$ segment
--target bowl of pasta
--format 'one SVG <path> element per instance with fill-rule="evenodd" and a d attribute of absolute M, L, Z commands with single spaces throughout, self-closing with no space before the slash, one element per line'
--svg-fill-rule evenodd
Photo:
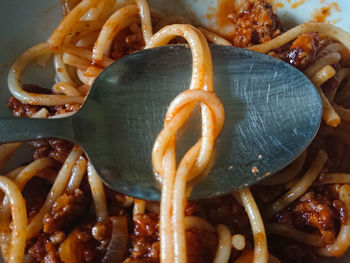
<path fill-rule="evenodd" d="M 160 202 L 141 200 L 118 193 L 104 184 L 80 147 L 70 142 L 54 138 L 28 142 L 13 142 L 0 145 L 0 262 L 136 262 L 255 262 L 307 262 L 344 263 L 349 261 L 350 231 L 350 76 L 350 9 L 347 0 L 274 1 L 260 0 L 227 1 L 195 0 L 134 0 L 130 1 L 100 0 L 41 0 L 29 1 L 13 0 L 4 2 L 0 12 L 1 49 L 0 66 L 0 118 L 63 118 L 73 114 L 80 109 L 96 77 L 109 65 L 118 59 L 146 48 L 170 44 L 188 43 L 193 53 L 200 58 L 194 63 L 193 86 L 183 88 L 196 89 L 199 97 L 209 92 L 215 94 L 215 88 L 210 81 L 212 74 L 208 43 L 246 48 L 273 56 L 292 65 L 309 77 L 319 92 L 323 103 L 323 121 L 318 133 L 311 145 L 287 168 L 261 183 L 225 196 L 202 200 L 187 200 L 187 195 L 195 185 L 191 182 L 204 171 L 209 170 L 211 157 L 215 151 L 215 142 L 225 121 L 218 123 L 219 116 L 211 117 L 210 112 L 203 106 L 202 117 L 203 136 L 184 156 L 183 162 L 175 161 L 176 134 L 168 134 L 164 148 L 153 156 L 153 164 L 162 181 Z M 182 111 L 178 110 L 166 119 L 163 131 L 168 129 Z M 191 110 L 191 104 L 180 110 Z"/>

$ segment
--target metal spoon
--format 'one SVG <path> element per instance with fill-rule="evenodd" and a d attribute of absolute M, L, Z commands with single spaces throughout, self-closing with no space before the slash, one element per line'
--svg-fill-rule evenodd
<path fill-rule="evenodd" d="M 152 171 L 151 150 L 155 139 L 162 128 L 167 107 L 172 99 L 182 91 L 189 87 L 192 63 L 190 50 L 182 45 L 166 46 L 140 52 L 121 58 L 103 72 L 96 80 L 85 103 L 80 111 L 70 117 L 62 119 L 0 119 L 0 142 L 21 141 L 48 138 L 60 138 L 70 140 L 80 145 L 85 151 L 102 178 L 110 187 L 122 193 L 144 199 L 155 200 L 160 199 L 160 191 Z M 214 68 L 214 84 L 215 92 L 224 105 L 226 114 L 225 125 L 216 143 L 216 150 L 211 171 L 193 189 L 191 198 L 203 198 L 231 192 L 236 189 L 253 184 L 269 175 L 278 172 L 294 160 L 311 142 L 319 128 L 322 112 L 322 104 L 318 93 L 308 78 L 302 73 L 288 64 L 272 57 L 243 49 L 212 45 L 211 49 Z M 180 133 L 177 150 L 180 157 L 201 136 L 199 111 L 194 113 Z"/>

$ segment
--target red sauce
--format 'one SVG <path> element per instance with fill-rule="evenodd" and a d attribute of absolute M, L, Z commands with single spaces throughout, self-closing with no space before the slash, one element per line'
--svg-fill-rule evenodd
<path fill-rule="evenodd" d="M 294 8 L 296 8 L 300 6 L 305 3 L 305 0 L 301 0 L 295 3 L 293 3 L 291 7 Z"/>
<path fill-rule="evenodd" d="M 274 12 L 272 6 L 268 2 L 261 0 L 249 0 L 243 1 L 239 7 L 234 6 L 235 1 L 221 0 L 218 5 L 218 8 L 216 20 L 219 27 L 225 27 L 227 30 L 226 37 L 232 42 L 234 46 L 241 47 L 246 47 L 252 45 L 263 43 L 270 40 L 280 34 L 282 28 L 282 24 Z"/>
<path fill-rule="evenodd" d="M 290 46 L 286 46 L 281 48 L 270 54 L 279 58 L 298 68 L 299 69 L 303 69 L 315 60 L 317 52 L 320 46 L 320 41 L 318 35 L 313 33 L 311 34 L 303 34 L 297 37 Z"/>
<path fill-rule="evenodd" d="M 312 19 L 310 20 L 317 22 L 326 22 L 327 18 L 331 15 L 332 8 L 333 9 L 339 12 L 340 10 L 338 3 L 334 2 L 332 3 L 331 3 L 326 6 L 322 7 L 318 9 L 315 9 L 312 15 Z"/>
<path fill-rule="evenodd" d="M 233 23 L 232 19 L 230 19 L 230 16 L 238 11 L 239 7 L 237 5 L 237 1 L 227 0 L 219 0 L 218 2 L 218 6 L 216 16 L 216 20 L 218 24 L 220 27 L 224 27 L 228 25 L 232 25 Z"/>

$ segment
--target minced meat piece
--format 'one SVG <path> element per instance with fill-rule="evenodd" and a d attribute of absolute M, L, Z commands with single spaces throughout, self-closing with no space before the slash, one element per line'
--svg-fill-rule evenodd
<path fill-rule="evenodd" d="M 45 213 L 43 231 L 46 233 L 52 233 L 63 228 L 68 226 L 75 220 L 82 215 L 82 213 L 85 209 L 85 208 L 88 203 L 88 201 L 84 194 L 80 189 L 76 189 L 73 194 L 67 194 L 65 193 L 60 196 L 54 204 L 51 210 L 46 215 Z"/>
<path fill-rule="evenodd" d="M 62 114 L 72 112 L 76 112 L 80 109 L 82 105 L 80 104 L 64 104 L 66 105 L 62 105 L 50 107 L 52 112 L 53 110 L 55 113 L 56 114 Z"/>
<path fill-rule="evenodd" d="M 201 217 L 209 221 L 212 225 L 223 224 L 229 227 L 232 233 L 241 233 L 246 230 L 250 227 L 248 218 L 243 207 L 237 203 L 237 202 L 231 195 L 217 198 L 203 200 L 194 202 L 195 206 L 194 210 L 193 215 Z"/>
<path fill-rule="evenodd" d="M 50 157 L 62 163 L 65 161 L 68 155 L 72 149 L 73 145 L 74 144 L 70 142 L 65 140 L 57 139 L 51 139 L 47 141 L 51 147 L 52 150 L 50 151 L 49 156 Z"/>
<path fill-rule="evenodd" d="M 263 43 L 272 39 L 280 34 L 282 30 L 282 23 L 273 11 L 271 5 L 264 0 L 245 0 L 242 4 L 238 12 L 229 15 L 229 17 L 235 25 L 231 40 L 235 46 L 242 47 L 246 47 L 252 45 Z"/>
<path fill-rule="evenodd" d="M 292 244 L 288 246 L 287 246 L 283 249 L 282 256 L 282 262 L 289 263 L 301 263 L 306 262 L 311 263 L 315 263 L 317 262 L 317 258 L 316 256 L 310 248 L 304 245 L 296 244 Z"/>
<path fill-rule="evenodd" d="M 69 262 L 69 259 L 72 258 L 72 261 L 77 262 L 101 262 L 101 260 L 106 251 L 105 249 L 99 249 L 99 242 L 95 240 L 92 236 L 91 231 L 92 225 L 88 224 L 78 228 L 73 231 L 61 245 L 59 251 L 59 255 L 61 259 L 65 262 Z"/>
<path fill-rule="evenodd" d="M 44 203 L 49 192 L 51 187 L 51 184 L 47 181 L 41 178 L 37 177 L 33 177 L 25 186 L 22 192 L 23 196 L 26 201 L 26 205 L 28 217 L 29 218 L 33 217 L 40 209 Z"/>
<path fill-rule="evenodd" d="M 134 216 L 134 228 L 132 236 L 132 246 L 130 262 L 135 262 L 132 260 L 142 260 L 142 262 L 154 263 L 159 262 L 160 252 L 159 225 L 159 215 L 155 213 L 151 213 L 147 214 Z M 186 231 L 187 253 L 189 263 L 199 263 L 212 262 L 217 249 L 218 240 L 216 234 L 195 228 L 192 228 Z"/>
<path fill-rule="evenodd" d="M 103 259 L 107 251 L 108 246 L 111 239 L 111 233 L 112 227 L 110 218 L 107 219 L 94 225 L 95 218 L 90 216 L 80 221 L 79 227 L 75 228 L 72 232 L 57 231 L 50 234 L 46 233 L 42 233 L 37 237 L 35 239 L 31 240 L 27 247 L 27 254 L 34 258 L 35 262 L 51 263 L 52 262 L 62 262 L 63 258 L 66 262 L 70 262 L 70 259 L 75 262 L 103 262 Z M 96 239 L 96 228 L 102 228 L 107 230 L 98 239 Z"/>
<path fill-rule="evenodd" d="M 318 35 L 314 33 L 307 33 L 299 36 L 290 44 L 288 44 L 278 50 L 277 50 L 269 54 L 285 61 L 290 64 L 299 69 L 303 69 L 310 64 L 315 61 L 318 52 L 320 48 L 320 41 Z"/>
<path fill-rule="evenodd" d="M 120 31 L 117 35 L 113 41 L 111 49 L 110 56 L 114 59 L 118 59 L 126 55 L 139 51 L 143 49 L 145 45 L 145 44 L 140 31 L 139 37 L 140 36 L 139 38 L 135 37 L 139 35 L 133 33 L 130 29 L 131 28 L 127 28 L 125 29 Z M 131 36 L 136 36 L 133 38 L 129 37 Z"/>
<path fill-rule="evenodd" d="M 131 253 L 131 258 L 142 259 L 147 260 L 147 262 L 158 262 L 159 260 L 160 247 L 159 246 L 159 215 L 154 213 L 147 214 L 134 216 L 134 228 L 132 236 L 132 240 L 133 246 Z"/>
<path fill-rule="evenodd" d="M 74 144 L 70 142 L 65 140 L 59 139 L 49 139 L 46 144 L 43 143 L 38 145 L 39 147 L 33 152 L 34 159 L 38 159 L 46 156 L 56 160 L 57 161 L 61 163 L 64 163 Z"/>
<path fill-rule="evenodd" d="M 255 185 L 257 186 L 253 186 L 251 190 L 252 190 L 254 197 L 259 207 L 262 206 L 268 205 L 275 201 L 279 196 L 281 196 L 283 188 L 282 185 L 269 186 Z"/>
<path fill-rule="evenodd" d="M 281 262 L 286 263 L 317 263 L 318 261 L 317 257 L 313 250 L 308 246 L 303 244 L 299 244 L 294 241 L 284 237 L 274 236 L 269 238 L 268 242 L 269 246 L 269 251 L 274 255 L 278 257 Z"/>
<path fill-rule="evenodd" d="M 294 41 L 287 44 L 278 49 L 273 51 L 268 54 L 270 55 L 279 58 L 299 69 L 302 70 L 315 61 L 318 53 L 323 47 L 324 41 L 320 40 L 318 34 L 314 33 L 305 33 L 297 37 Z"/>
<path fill-rule="evenodd" d="M 66 262 L 70 262 L 70 258 L 72 257 L 76 258 L 74 262 L 111 262 L 113 255 L 111 254 L 119 252 L 113 252 L 114 246 L 117 244 L 109 244 L 113 239 L 112 235 L 113 227 L 112 219 L 113 218 L 109 217 L 102 221 L 103 222 L 93 223 L 96 220 L 90 217 L 88 223 L 84 223 L 79 227 L 74 229 L 69 235 L 65 241 L 61 244 L 60 249 L 60 258 Z M 119 241 L 117 241 L 118 237 L 114 237 L 114 242 Z M 108 249 L 112 249 L 109 252 L 109 256 L 108 253 Z"/>
<path fill-rule="evenodd" d="M 17 117 L 31 117 L 41 109 L 44 108 L 48 111 L 50 116 L 53 116 L 57 114 L 61 114 L 71 112 L 76 112 L 81 108 L 81 104 L 69 104 L 53 106 L 44 106 L 34 105 L 23 103 L 19 100 L 12 96 L 9 98 L 7 107 L 12 110 L 14 115 Z M 43 88 L 35 84 L 23 84 L 23 90 L 31 93 L 44 94 L 53 94 L 50 90 Z"/>
<path fill-rule="evenodd" d="M 195 228 L 192 228 L 186 231 L 187 253 L 189 263 L 212 263 L 215 256 L 217 250 L 218 240 L 216 233 L 210 232 Z"/>
<path fill-rule="evenodd" d="M 123 215 L 127 216 L 128 221 L 133 221 L 129 217 L 132 213 L 132 200 L 129 207 L 125 207 L 123 206 L 123 202 L 125 202 L 126 197 L 122 194 L 118 193 L 112 189 L 105 185 L 104 188 L 106 196 L 107 208 L 108 206 L 108 212 L 110 216 L 116 216 Z M 125 214 L 125 212 L 129 212 L 130 213 Z M 128 209 L 128 211 L 125 211 L 125 209 Z"/>
<path fill-rule="evenodd" d="M 305 231 L 311 231 L 314 229 L 318 229 L 325 243 L 330 244 L 335 241 L 340 222 L 343 221 L 345 208 L 341 201 L 334 198 L 331 193 L 322 187 L 322 191 L 310 190 L 302 196 L 290 206 L 277 215 L 277 221 L 283 224 L 287 224 L 298 229 Z"/>
<path fill-rule="evenodd" d="M 37 106 L 23 103 L 14 97 L 13 96 L 9 98 L 7 107 L 13 111 L 14 116 L 19 117 L 30 117 L 34 114 L 38 112 L 41 108 L 41 106 Z"/>
<path fill-rule="evenodd" d="M 33 257 L 34 262 L 55 263 L 59 263 L 61 262 L 59 258 L 58 251 L 58 246 L 50 242 L 50 236 L 46 234 L 42 233 L 38 237 L 35 242 L 34 242 L 28 246 L 28 250 L 27 254 Z"/>

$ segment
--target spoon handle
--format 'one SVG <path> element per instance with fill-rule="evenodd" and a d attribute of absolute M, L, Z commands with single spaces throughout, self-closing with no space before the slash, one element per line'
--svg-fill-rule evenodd
<path fill-rule="evenodd" d="M 0 143 L 32 140 L 48 138 L 56 138 L 72 140 L 74 137 L 74 132 L 72 124 L 72 118 L 48 119 L 39 119 L 17 118 L 0 118 Z"/>

